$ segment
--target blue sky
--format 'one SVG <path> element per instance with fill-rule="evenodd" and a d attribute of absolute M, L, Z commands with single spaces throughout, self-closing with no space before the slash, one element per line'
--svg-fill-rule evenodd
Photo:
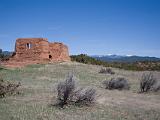
<path fill-rule="evenodd" d="M 83 53 L 91 55 L 104 55 L 109 54 L 132 55 L 153 56 L 160 57 L 160 0 L 0 0 L 0 47 L 4 50 L 8 50 L 13 51 L 16 38 L 27 37 L 41 37 L 48 38 L 49 41 L 52 42 L 56 41 L 63 42 L 69 46 L 70 54 L 78 54 Z"/>

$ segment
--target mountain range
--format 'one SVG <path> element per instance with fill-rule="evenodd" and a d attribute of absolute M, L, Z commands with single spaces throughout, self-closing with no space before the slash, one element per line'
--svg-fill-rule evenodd
<path fill-rule="evenodd" d="M 13 52 L 7 51 L 2 51 L 2 49 L 0 49 L 0 54 L 2 54 L 7 56 L 10 55 L 8 56 L 12 55 Z"/>
<path fill-rule="evenodd" d="M 130 55 L 92 55 L 94 56 L 90 56 L 96 59 L 108 62 L 134 62 L 149 61 L 160 61 L 160 58 L 154 57 L 144 56 L 140 56 L 132 55 L 134 56 Z"/>

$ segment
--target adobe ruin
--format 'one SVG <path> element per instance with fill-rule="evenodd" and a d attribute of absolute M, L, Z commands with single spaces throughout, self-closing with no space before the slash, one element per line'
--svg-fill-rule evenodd
<path fill-rule="evenodd" d="M 15 52 L 14 53 L 7 63 L 6 65 L 13 64 L 32 64 L 36 63 L 53 62 L 59 62 L 70 61 L 69 53 L 68 51 L 68 47 L 62 43 L 55 42 L 53 43 L 47 42 L 49 41 L 45 38 L 20 38 L 16 40 L 15 48 Z"/>

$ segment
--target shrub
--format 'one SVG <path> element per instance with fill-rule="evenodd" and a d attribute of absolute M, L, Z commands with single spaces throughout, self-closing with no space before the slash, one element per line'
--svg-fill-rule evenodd
<path fill-rule="evenodd" d="M 8 61 L 11 56 L 12 55 L 8 55 L 0 54 L 0 59 L 1 63 L 3 61 Z"/>
<path fill-rule="evenodd" d="M 5 85 L 3 79 L 0 79 L 0 97 L 5 97 L 6 92 L 5 89 Z"/>
<path fill-rule="evenodd" d="M 70 101 L 71 94 L 72 94 L 75 88 L 75 80 L 73 79 L 73 75 L 69 75 L 67 79 L 63 82 L 61 82 L 59 83 L 57 89 L 58 93 L 58 97 L 57 95 L 59 102 L 59 104 L 62 108 L 66 103 L 67 105 L 68 101 Z"/>
<path fill-rule="evenodd" d="M 152 73 L 146 74 L 144 73 L 141 78 L 140 83 L 140 88 L 141 92 L 147 92 L 153 89 L 153 86 L 155 86 L 157 81 L 156 78 L 155 79 Z"/>
<path fill-rule="evenodd" d="M 102 83 L 105 87 L 105 89 L 108 89 L 109 85 L 109 81 L 107 80 L 103 81 Z"/>
<path fill-rule="evenodd" d="M 130 84 L 129 86 L 128 80 L 122 77 L 117 77 L 119 78 L 113 78 L 109 81 L 104 81 L 103 84 L 105 85 L 106 89 L 112 90 L 113 89 L 124 90 L 122 89 L 127 90 L 131 89 L 130 88 Z"/>
<path fill-rule="evenodd" d="M 84 89 L 80 89 L 76 91 L 73 97 L 76 99 L 74 100 L 76 104 L 81 105 L 88 105 L 92 104 L 95 100 L 96 92 L 96 90 L 92 88 L 82 88 Z"/>
<path fill-rule="evenodd" d="M 70 56 L 72 61 L 74 61 L 86 64 L 100 65 L 101 65 L 105 63 L 106 65 L 107 63 L 96 59 L 89 56 L 85 54 L 81 54 L 79 55 L 74 55 Z"/>
<path fill-rule="evenodd" d="M 157 81 L 155 85 L 153 85 L 153 91 L 155 92 L 160 91 L 160 81 Z"/>
<path fill-rule="evenodd" d="M 115 74 L 114 70 L 113 72 L 111 68 L 101 68 L 101 71 L 100 69 L 99 73 L 108 74 Z"/>
<path fill-rule="evenodd" d="M 6 82 L 2 79 L 0 79 L 0 96 L 1 98 L 6 96 L 8 94 L 12 94 L 16 92 L 17 88 L 21 85 L 20 82 L 18 84 L 14 84 L 9 82 Z"/>
<path fill-rule="evenodd" d="M 96 90 L 92 88 L 86 88 L 76 89 L 75 81 L 73 75 L 69 75 L 67 79 L 63 82 L 61 82 L 59 83 L 57 88 L 58 94 L 57 96 L 58 100 L 58 105 L 63 108 L 65 106 L 63 105 L 72 104 L 76 104 L 81 105 L 83 104 L 88 105 L 92 103 L 95 99 Z"/>

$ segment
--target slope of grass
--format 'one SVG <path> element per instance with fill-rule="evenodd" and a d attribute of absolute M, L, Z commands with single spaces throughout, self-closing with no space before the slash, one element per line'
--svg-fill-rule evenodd
<path fill-rule="evenodd" d="M 139 86 L 139 79 L 143 72 L 135 72 L 116 69 L 112 69 L 115 71 L 115 75 L 111 75 L 99 74 L 99 70 L 101 69 L 101 66 L 92 65 L 88 65 L 77 63 L 72 62 L 70 63 L 53 64 L 39 65 L 31 65 L 21 69 L 11 69 L 13 70 L 4 69 L 0 70 L 0 76 L 7 80 L 21 82 L 22 86 L 20 87 L 21 93 L 20 95 L 10 96 L 0 99 L 0 120 L 86 120 L 107 120 L 105 119 L 114 120 L 143 120 L 141 119 L 150 120 L 155 120 L 160 118 L 160 97 L 159 93 L 155 94 L 137 94 Z M 80 86 L 91 86 L 97 89 L 96 103 L 92 106 L 88 107 L 84 107 L 68 106 L 64 109 L 60 109 L 51 105 L 52 103 L 56 103 L 56 86 L 59 81 L 64 80 L 66 76 L 71 71 L 75 76 Z M 113 91 L 105 90 L 101 84 L 103 80 L 108 79 L 116 76 L 121 76 L 127 78 L 132 85 L 130 91 L 119 91 L 115 90 Z M 154 72 L 155 77 L 159 77 L 160 72 Z"/>

